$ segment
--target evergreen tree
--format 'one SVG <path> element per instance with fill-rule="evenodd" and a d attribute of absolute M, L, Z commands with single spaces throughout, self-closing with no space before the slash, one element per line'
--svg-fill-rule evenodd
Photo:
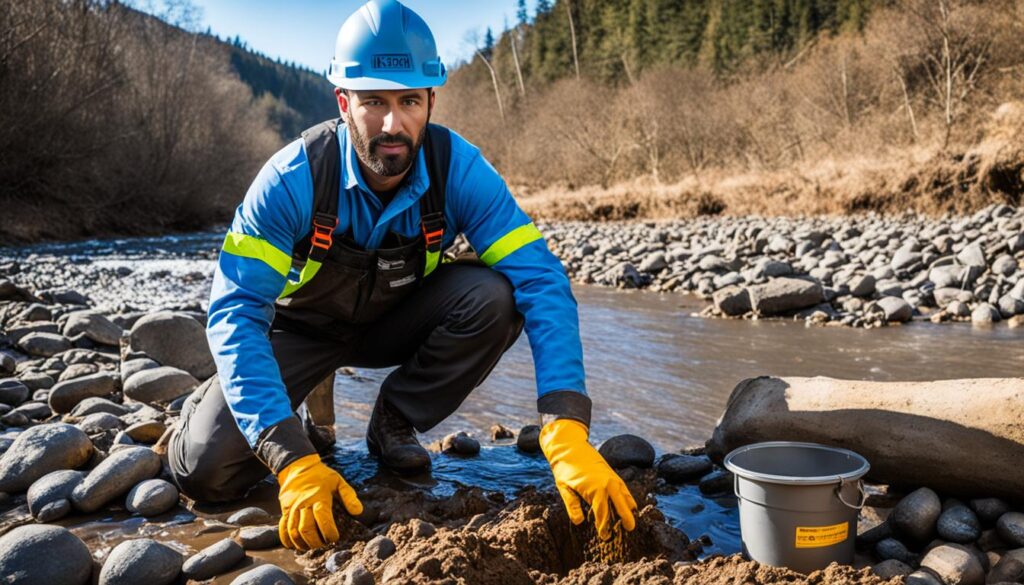
<path fill-rule="evenodd" d="M 538 16 L 549 13 L 552 9 L 552 5 L 550 0 L 538 0 L 536 10 L 536 15 Z"/>
<path fill-rule="evenodd" d="M 527 9 L 526 0 L 517 0 L 517 18 L 519 25 L 526 25 L 529 23 L 529 19 Z"/>
<path fill-rule="evenodd" d="M 493 54 L 495 43 L 495 41 L 492 30 L 489 26 L 486 30 L 485 35 L 483 42 L 483 46 L 480 52 L 489 60 Z"/>

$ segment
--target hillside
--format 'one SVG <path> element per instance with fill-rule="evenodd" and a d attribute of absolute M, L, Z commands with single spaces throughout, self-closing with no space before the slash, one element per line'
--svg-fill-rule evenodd
<path fill-rule="evenodd" d="M 237 43 L 223 42 L 209 35 L 191 32 L 115 2 L 84 0 L 70 4 L 59 0 L 0 0 L 0 91 L 0 201 L 0 242 L 75 238 L 108 234 L 129 235 L 193 229 L 227 221 L 252 179 L 268 156 L 313 123 L 337 115 L 329 83 L 315 72 L 270 60 Z"/>
<path fill-rule="evenodd" d="M 979 169 L 975 154 L 990 148 L 991 139 L 1016 129 L 1015 103 L 1024 93 L 1024 7 L 1019 0 L 754 0 L 561 0 L 540 3 L 536 15 L 521 11 L 519 22 L 508 30 L 484 35 L 475 58 L 454 71 L 440 98 L 437 117 L 477 144 L 514 187 L 518 197 L 535 215 L 549 219 L 596 219 L 682 217 L 700 213 L 849 213 L 868 210 L 943 212 L 970 210 L 994 202 L 1018 203 L 1022 193 L 1024 160 L 1000 159 L 994 181 Z"/>

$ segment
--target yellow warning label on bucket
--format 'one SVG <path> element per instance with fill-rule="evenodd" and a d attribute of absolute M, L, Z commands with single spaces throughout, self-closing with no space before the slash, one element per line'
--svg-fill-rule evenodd
<path fill-rule="evenodd" d="M 796 527 L 795 548 L 816 548 L 829 546 L 843 542 L 848 538 L 849 532 L 849 521 L 835 525 L 815 527 Z"/>

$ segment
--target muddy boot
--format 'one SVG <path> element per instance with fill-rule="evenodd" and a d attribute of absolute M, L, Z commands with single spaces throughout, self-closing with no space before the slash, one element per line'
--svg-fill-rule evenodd
<path fill-rule="evenodd" d="M 384 465 L 399 473 L 415 473 L 430 470 L 431 460 L 428 452 L 417 441 L 414 428 L 399 412 L 385 402 L 382 396 L 378 395 L 367 431 L 367 444 L 370 453 L 378 457 Z"/>

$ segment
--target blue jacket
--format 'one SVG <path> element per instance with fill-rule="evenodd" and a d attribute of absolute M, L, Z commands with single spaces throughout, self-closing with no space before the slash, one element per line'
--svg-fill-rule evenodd
<path fill-rule="evenodd" d="M 292 248 L 309 233 L 312 219 L 313 186 L 303 142 L 300 138 L 276 153 L 260 171 L 235 214 L 225 246 L 220 255 L 211 290 L 207 334 L 226 401 L 249 444 L 254 447 L 262 432 L 293 414 L 268 337 L 274 314 L 274 304 L 289 279 L 296 280 L 295 270 L 288 272 Z M 451 132 L 451 161 L 447 185 L 445 214 L 447 225 L 443 245 L 449 246 L 458 233 L 464 233 L 483 260 L 511 280 L 518 310 L 523 314 L 535 364 L 538 399 L 552 392 L 567 390 L 586 395 L 577 309 L 564 268 L 516 203 L 500 175 L 471 143 Z M 341 155 L 338 235 L 350 230 L 356 242 L 366 249 L 378 248 L 389 230 L 414 238 L 420 231 L 418 202 L 430 184 L 423 150 L 409 176 L 386 209 L 364 181 L 346 129 L 339 125 L 338 137 Z M 246 246 L 228 245 L 241 239 Z"/>

